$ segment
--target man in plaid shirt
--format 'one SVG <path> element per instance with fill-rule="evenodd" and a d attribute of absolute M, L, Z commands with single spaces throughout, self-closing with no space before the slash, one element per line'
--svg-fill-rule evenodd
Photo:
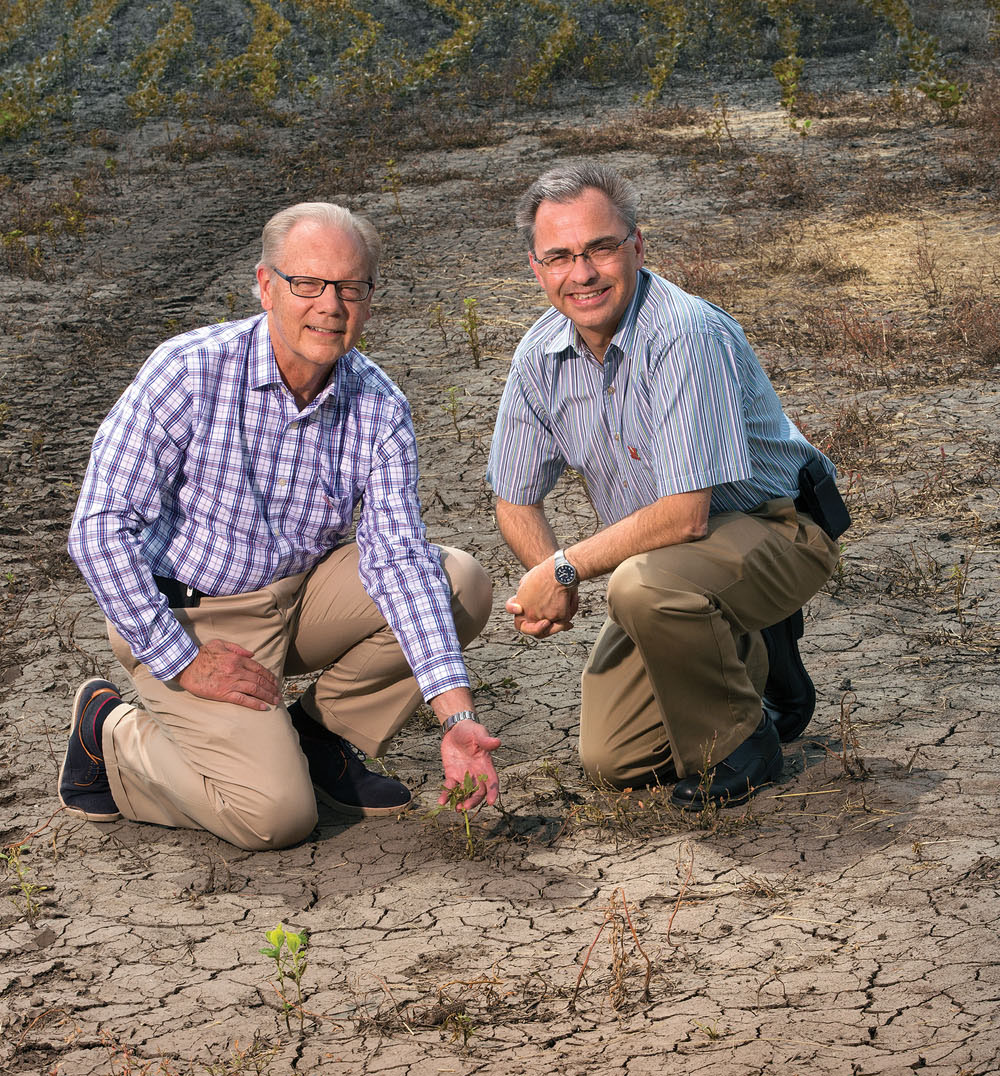
<path fill-rule="evenodd" d="M 496 801 L 499 786 L 490 753 L 501 744 L 477 721 L 461 648 L 477 636 L 489 614 L 493 591 L 484 570 L 466 553 L 429 544 L 420 516 L 415 438 L 407 399 L 356 347 L 369 316 L 381 244 L 370 222 L 330 203 L 304 203 L 279 212 L 265 227 L 257 279 L 263 314 L 186 333 L 157 348 L 99 428 L 71 529 L 69 549 L 106 616 L 113 650 L 134 684 L 139 702 L 127 703 L 109 680 L 91 679 L 77 691 L 58 795 L 67 808 L 97 822 L 125 817 L 167 825 L 204 828 L 247 850 L 283 847 L 305 838 L 317 822 L 316 796 L 344 815 L 359 817 L 400 811 L 412 798 L 404 784 L 366 769 L 363 754 L 379 755 L 424 697 L 442 724 L 441 751 L 447 789 L 475 777 L 475 789 L 461 806 Z M 282 677 L 323 670 L 301 698 L 285 707 Z M 355 542 L 346 540 L 359 505 Z"/>

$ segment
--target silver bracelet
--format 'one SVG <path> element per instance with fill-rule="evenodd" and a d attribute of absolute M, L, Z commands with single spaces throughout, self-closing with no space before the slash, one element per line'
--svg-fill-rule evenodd
<path fill-rule="evenodd" d="M 450 729 L 460 722 L 470 720 L 476 721 L 477 719 L 475 712 L 471 710 L 464 710 L 455 713 L 448 717 L 441 725 L 442 734 L 446 734 Z"/>

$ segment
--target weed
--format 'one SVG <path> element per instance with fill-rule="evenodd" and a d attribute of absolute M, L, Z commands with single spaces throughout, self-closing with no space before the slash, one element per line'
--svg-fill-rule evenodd
<path fill-rule="evenodd" d="M 443 345 L 446 350 L 450 347 L 447 328 L 447 320 L 444 311 L 444 305 L 440 302 L 435 302 L 431 309 L 431 324 L 441 335 Z"/>
<path fill-rule="evenodd" d="M 689 34 L 689 6 L 680 0 L 647 0 L 645 17 L 643 21 L 647 45 L 652 47 L 654 59 L 647 71 L 650 87 L 643 101 L 647 106 L 653 104 L 659 97 L 665 85 L 673 73 L 683 46 Z"/>
<path fill-rule="evenodd" d="M 406 223 L 400 199 L 400 193 L 403 187 L 402 178 L 395 160 L 391 158 L 386 161 L 382 190 L 393 195 L 396 212 L 401 222 Z"/>
<path fill-rule="evenodd" d="M 852 707 L 857 701 L 857 694 L 851 690 L 842 695 L 840 707 L 840 721 L 841 751 L 839 757 L 840 765 L 845 776 L 852 779 L 863 779 L 868 776 L 867 766 L 859 754 L 860 747 L 855 726 L 851 720 Z"/>
<path fill-rule="evenodd" d="M 574 1012 L 583 978 L 587 970 L 593 952 L 605 929 L 609 928 L 611 943 L 611 980 L 608 990 L 609 999 L 614 1010 L 621 1010 L 627 999 L 627 975 L 629 968 L 629 957 L 626 946 L 626 926 L 634 944 L 636 950 L 645 962 L 645 972 L 642 995 L 642 1000 L 651 1001 L 650 983 L 652 972 L 652 963 L 642 947 L 631 916 L 624 888 L 620 887 L 613 891 L 604 912 L 603 920 L 584 958 L 569 1004 L 569 1011 Z"/>
<path fill-rule="evenodd" d="M 579 26 L 565 8 L 548 0 L 533 0 L 533 5 L 540 15 L 557 18 L 558 23 L 555 29 L 542 43 L 537 61 L 515 83 L 515 95 L 523 101 L 534 101 L 543 88 L 549 87 L 557 70 L 577 43 Z"/>
<path fill-rule="evenodd" d="M 460 1037 L 463 1050 L 467 1048 L 470 1037 L 476 1032 L 476 1025 L 472 1017 L 463 1011 L 455 1011 L 448 1014 L 442 1024 L 442 1030 L 451 1030 L 451 1037 L 450 1042 L 455 1043 Z"/>
<path fill-rule="evenodd" d="M 480 338 L 480 331 L 481 323 L 477 309 L 477 299 L 467 296 L 464 300 L 464 307 L 465 311 L 462 320 L 462 326 L 465 331 L 474 365 L 477 369 L 481 366 L 482 352 L 482 346 Z"/>
<path fill-rule="evenodd" d="M 807 135 L 812 121 L 808 119 L 801 122 L 797 119 L 795 111 L 799 85 L 805 61 L 798 53 L 800 30 L 793 13 L 798 5 L 794 0 L 765 0 L 765 5 L 769 14 L 776 23 L 778 35 L 778 47 L 783 56 L 772 65 L 772 72 L 781 90 L 781 104 L 786 112 L 786 121 L 791 129 L 803 136 Z"/>
<path fill-rule="evenodd" d="M 308 943 L 306 930 L 297 933 L 289 930 L 279 923 L 274 929 L 266 932 L 265 936 L 270 945 L 260 949 L 260 953 L 274 960 L 278 979 L 277 991 L 282 1003 L 286 1029 L 290 1030 L 290 1013 L 294 1010 L 298 1012 L 300 1034 L 304 1026 L 302 979 L 307 966 L 306 951 Z M 296 994 L 294 1002 L 289 1000 L 286 993 L 286 979 L 294 983 Z"/>
<path fill-rule="evenodd" d="M 190 8 L 184 3 L 176 2 L 173 7 L 170 19 L 157 30 L 153 43 L 133 60 L 132 69 L 138 80 L 137 88 L 126 96 L 126 103 L 136 118 L 145 118 L 163 110 L 169 100 L 159 87 L 169 67 L 177 62 L 184 51 L 189 48 L 194 38 L 194 22 Z"/>
<path fill-rule="evenodd" d="M 216 1061 L 202 1064 L 206 1076 L 241 1076 L 252 1072 L 256 1076 L 261 1076 L 270 1071 L 270 1066 L 279 1049 L 278 1045 L 273 1045 L 256 1030 L 252 1042 L 248 1047 L 241 1049 L 238 1040 L 231 1046 L 229 1057 Z"/>
<path fill-rule="evenodd" d="M 467 772 L 462 783 L 447 790 L 447 798 L 445 804 L 437 804 L 427 812 L 427 817 L 433 819 L 445 810 L 458 811 L 462 816 L 464 825 L 466 844 L 466 854 L 469 859 L 475 859 L 478 851 L 477 842 L 471 831 L 470 811 L 459 806 L 473 794 L 479 785 L 485 784 L 487 775 L 481 775 L 477 778 Z"/>
<path fill-rule="evenodd" d="M 899 50 L 906 59 L 910 68 L 917 76 L 917 89 L 929 100 L 939 107 L 943 113 L 953 110 L 962 103 L 969 88 L 968 83 L 953 80 L 947 72 L 938 54 L 938 45 L 933 36 L 917 27 L 907 0 L 864 0 L 865 4 L 876 14 L 886 19 L 896 32 Z"/>
<path fill-rule="evenodd" d="M 705 133 L 721 157 L 724 143 L 728 148 L 730 152 L 740 152 L 740 147 L 730 125 L 728 102 L 725 94 L 717 92 L 713 94 L 712 123 Z"/>
<path fill-rule="evenodd" d="M 14 906 L 24 917 L 30 927 L 34 927 L 42 910 L 37 896 L 51 888 L 35 881 L 31 878 L 32 868 L 22 859 L 28 849 L 23 843 L 8 846 L 5 851 L 0 851 L 0 858 L 5 864 L 8 877 L 8 898 Z"/>
<path fill-rule="evenodd" d="M 710 1025 L 697 1020 L 692 1020 L 693 1025 L 709 1039 L 713 1041 L 718 1040 L 723 1035 L 718 1026 L 718 1021 L 713 1021 Z"/>
<path fill-rule="evenodd" d="M 209 80 L 224 85 L 246 86 L 254 102 L 260 105 L 268 104 L 278 95 L 282 65 L 279 49 L 292 30 L 291 23 L 265 0 L 250 0 L 253 10 L 253 23 L 250 41 L 244 53 L 216 65 L 208 74 Z"/>
<path fill-rule="evenodd" d="M 459 415 L 459 411 L 458 398 L 463 394 L 464 390 L 457 386 L 449 386 L 445 391 L 446 402 L 441 406 L 451 420 L 455 432 L 458 443 L 462 443 L 462 432 L 458 421 Z"/>

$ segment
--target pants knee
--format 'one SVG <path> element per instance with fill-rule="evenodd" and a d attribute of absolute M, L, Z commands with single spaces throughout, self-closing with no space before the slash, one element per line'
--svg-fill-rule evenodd
<path fill-rule="evenodd" d="M 448 578 L 452 593 L 452 605 L 456 631 L 462 646 L 466 646 L 481 633 L 490 616 L 493 600 L 493 587 L 489 576 L 475 558 L 466 552 L 450 547 L 441 547 L 442 566 Z"/>
<path fill-rule="evenodd" d="M 305 794 L 297 794 L 293 792 L 262 795 L 254 802 L 252 812 L 249 808 L 239 812 L 235 812 L 230 832 L 221 835 L 239 847 L 252 851 L 276 850 L 289 847 L 302 841 L 313 831 L 318 821 L 318 812 L 314 795 L 310 787 L 304 790 Z"/>
<path fill-rule="evenodd" d="M 694 587 L 681 575 L 667 572 L 660 565 L 656 572 L 655 580 L 648 579 L 642 557 L 632 557 L 622 562 L 610 576 L 607 594 L 609 616 L 615 623 L 627 629 L 633 628 L 640 633 L 644 627 L 656 630 L 663 620 L 674 615 L 689 616 L 693 614 L 705 615 L 711 611 L 711 601 L 705 594 Z"/>
<path fill-rule="evenodd" d="M 587 777 L 596 784 L 610 785 L 616 788 L 624 788 L 632 783 L 625 773 L 620 760 L 614 757 L 605 744 L 593 744 L 585 745 L 581 742 L 579 750 L 581 764 Z"/>

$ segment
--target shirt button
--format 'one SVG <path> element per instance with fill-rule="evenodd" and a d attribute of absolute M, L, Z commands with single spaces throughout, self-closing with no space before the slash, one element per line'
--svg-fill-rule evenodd
<path fill-rule="evenodd" d="M 616 441 L 620 441 L 620 437 L 618 434 L 614 434 L 614 440 Z"/>
<path fill-rule="evenodd" d="M 288 425 L 288 431 L 295 431 L 298 427 L 298 421 L 294 421 Z"/>
<path fill-rule="evenodd" d="M 279 479 L 277 485 L 280 487 L 285 487 L 287 483 L 285 479 L 281 478 L 283 479 Z"/>
<path fill-rule="evenodd" d="M 615 391 L 615 390 L 614 386 L 610 386 L 607 390 L 607 394 L 609 395 L 613 395 Z"/>

